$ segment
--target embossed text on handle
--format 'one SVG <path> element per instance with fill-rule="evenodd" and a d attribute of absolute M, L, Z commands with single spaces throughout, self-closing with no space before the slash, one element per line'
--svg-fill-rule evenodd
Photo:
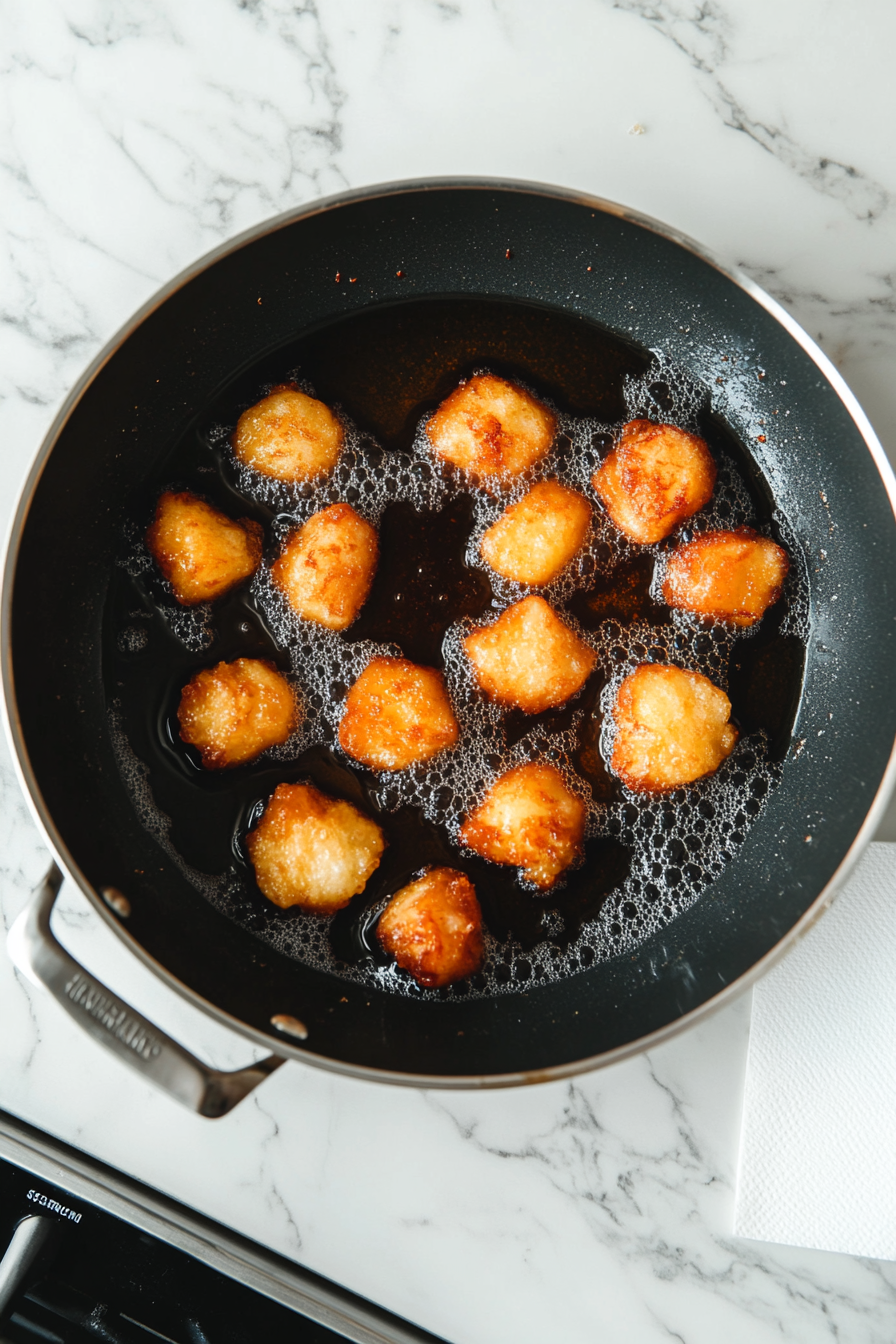
<path fill-rule="evenodd" d="M 68 998 L 96 1020 L 114 1036 L 143 1059 L 148 1060 L 160 1054 L 162 1045 L 146 1028 L 142 1022 L 136 1019 L 114 999 L 79 971 L 65 983 L 65 992 Z"/>

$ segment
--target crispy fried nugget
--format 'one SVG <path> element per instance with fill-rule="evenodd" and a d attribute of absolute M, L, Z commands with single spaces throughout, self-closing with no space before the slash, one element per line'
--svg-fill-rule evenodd
<path fill-rule="evenodd" d="M 330 797 L 309 784 L 280 784 L 273 794 L 260 821 L 246 840 L 259 888 L 267 898 L 282 908 L 296 905 L 319 914 L 330 914 L 347 905 L 353 896 L 361 892 L 378 865 L 386 844 L 379 826 L 347 802 Z"/>
<path fill-rule="evenodd" d="M 617 442 L 591 481 L 616 526 L 633 541 L 646 545 L 662 540 L 682 522 L 707 504 L 712 496 L 716 475 L 715 464 L 704 441 L 697 436 L 670 425 L 635 419 L 624 426 Z"/>
<path fill-rule="evenodd" d="M 483 536 L 480 548 L 483 557 L 493 570 L 509 579 L 532 585 L 547 584 L 562 571 L 582 545 L 591 520 L 591 505 L 577 492 L 562 485 L 556 479 L 537 484 L 519 501 L 507 509 L 502 516 Z"/>
<path fill-rule="evenodd" d="M 442 674 L 436 670 L 397 657 L 379 657 L 372 659 L 349 691 L 338 734 L 340 744 L 349 756 L 375 770 L 395 771 L 429 759 L 458 741 L 459 730 Z"/>
<path fill-rule="evenodd" d="M 298 615 L 333 630 L 344 630 L 355 620 L 370 591 L 378 559 L 378 539 L 376 530 L 347 503 L 337 503 L 313 515 L 302 527 L 290 534 L 281 554 L 272 567 L 272 576 Z"/>
<path fill-rule="evenodd" d="M 515 477 L 541 459 L 550 450 L 556 431 L 556 416 L 543 404 L 523 389 L 501 378 L 487 374 L 474 376 L 463 383 L 443 401 L 426 426 L 426 433 L 436 454 L 453 465 L 478 477 Z"/>
<path fill-rule="evenodd" d="M 326 405 L 289 385 L 279 387 L 240 415 L 233 438 L 235 456 L 246 465 L 267 476 L 290 482 L 305 481 L 330 473 L 337 463 L 343 443 L 343 431 L 339 422 Z"/>
<path fill-rule="evenodd" d="M 617 731 L 611 762 L 612 769 L 633 792 L 663 792 L 691 782 L 715 771 L 732 751 L 739 732 L 729 721 L 731 705 L 727 695 L 701 674 L 667 665 L 642 664 L 621 683 L 613 710 Z"/>
<path fill-rule="evenodd" d="M 671 552 L 662 593 L 669 606 L 688 610 L 713 619 L 730 622 L 739 626 L 749 626 L 760 620 L 767 608 L 779 598 L 789 567 L 788 555 L 780 546 L 749 528 L 743 527 L 733 531 L 710 531 Z"/>
<path fill-rule="evenodd" d="M 183 689 L 178 710 L 181 739 L 199 750 L 204 768 L 217 769 L 239 765 L 251 760 L 268 748 L 286 741 L 298 723 L 298 704 L 291 686 L 269 661 L 240 658 L 231 663 L 221 662 L 216 666 L 197 672 Z"/>
<path fill-rule="evenodd" d="M 559 772 L 549 764 L 530 763 L 512 769 L 501 776 L 490 789 L 482 802 L 464 822 L 459 834 L 460 842 L 481 856 L 496 863 L 521 867 L 524 877 L 542 889 L 549 889 L 561 874 L 581 854 L 586 814 L 585 803 L 569 790 Z"/>
<path fill-rule="evenodd" d="M 431 869 L 394 895 L 379 920 L 376 934 L 384 950 L 421 985 L 429 988 L 442 986 L 471 975 L 481 967 L 484 954 L 481 911 L 473 884 L 462 872 L 445 867 Z"/>
<path fill-rule="evenodd" d="M 154 520 L 147 532 L 147 545 L 160 570 L 170 584 L 179 603 L 186 606 L 214 600 L 252 575 L 261 561 L 263 530 L 258 523 L 248 519 L 234 521 L 190 492 L 164 492 L 158 501 Z"/>
<path fill-rule="evenodd" d="M 542 597 L 531 595 L 505 610 L 494 624 L 474 630 L 463 642 L 480 686 L 490 698 L 504 705 L 515 706 L 532 715 L 562 704 L 581 689 L 596 664 L 596 654 L 555 612 Z"/>

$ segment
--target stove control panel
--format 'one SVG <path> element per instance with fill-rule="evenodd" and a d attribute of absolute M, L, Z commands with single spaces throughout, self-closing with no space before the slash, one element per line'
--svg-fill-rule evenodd
<path fill-rule="evenodd" d="M 118 1344 L 149 1344 L 160 1339 L 175 1344 L 244 1344 L 256 1338 L 270 1344 L 343 1344 L 346 1337 L 298 1314 L 153 1237 L 4 1161 L 0 1165 L 0 1248 L 5 1248 L 0 1265 L 0 1339 L 5 1344 L 46 1344 L 54 1340 L 70 1344 L 96 1344 L 97 1339 Z"/>

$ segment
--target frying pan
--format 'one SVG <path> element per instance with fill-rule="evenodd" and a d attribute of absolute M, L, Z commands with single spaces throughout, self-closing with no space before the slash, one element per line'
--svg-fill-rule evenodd
<path fill-rule="evenodd" d="M 896 484 L 868 422 L 834 368 L 801 329 L 763 291 L 663 225 L 606 201 L 526 183 L 443 180 L 373 188 L 312 204 L 258 227 L 206 257 L 162 290 L 102 352 L 64 405 L 26 483 L 13 523 L 4 579 L 1 652 L 9 731 L 23 785 L 58 863 L 11 933 L 11 950 L 20 967 L 55 996 L 97 1039 L 205 1115 L 221 1114 L 287 1057 L 358 1076 L 425 1086 L 492 1086 L 557 1078 L 610 1062 L 654 1044 L 728 1000 L 770 964 L 831 900 L 887 804 L 896 731 Z M 631 951 L 558 980 L 508 993 L 431 1002 L 352 983 L 279 954 L 212 908 L 143 826 L 122 781 L 112 746 L 101 667 L 103 609 L 128 500 L 159 455 L 241 370 L 304 335 L 371 313 L 438 297 L 447 300 L 501 299 L 587 330 L 610 330 L 636 351 L 661 350 L 712 392 L 717 412 L 751 453 L 758 477 L 788 517 L 808 571 L 811 623 L 798 709 L 779 784 L 734 857 L 693 905 Z M 225 1075 L 207 1069 L 78 967 L 54 940 L 48 924 L 63 868 L 134 954 L 178 993 L 273 1053 L 253 1069 Z M 517 364 L 537 372 L 538 355 L 517 350 Z M 716 382 L 721 354 L 729 356 L 724 386 Z"/>

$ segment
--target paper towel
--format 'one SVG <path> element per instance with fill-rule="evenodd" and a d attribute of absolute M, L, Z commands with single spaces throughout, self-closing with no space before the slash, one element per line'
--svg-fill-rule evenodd
<path fill-rule="evenodd" d="M 845 889 L 800 943 L 754 988 L 734 1232 L 745 1237 L 892 1260 L 896 1258 L 896 844 L 871 843 Z"/>

